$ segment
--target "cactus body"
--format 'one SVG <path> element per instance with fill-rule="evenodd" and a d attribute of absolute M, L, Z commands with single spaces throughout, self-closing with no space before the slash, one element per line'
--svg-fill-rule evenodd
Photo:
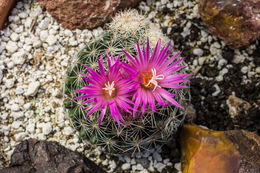
<path fill-rule="evenodd" d="M 139 15 L 137 11 L 133 10 L 123 12 L 117 15 L 109 25 L 108 30 L 103 36 L 103 37 L 87 45 L 83 50 L 79 52 L 77 62 L 68 70 L 65 88 L 65 95 L 66 97 L 64 103 L 69 112 L 70 117 L 74 126 L 79 132 L 80 136 L 96 146 L 101 146 L 111 153 L 118 154 L 126 152 L 130 153 L 148 150 L 154 146 L 160 145 L 168 141 L 169 137 L 175 132 L 182 122 L 185 116 L 184 111 L 174 106 L 163 106 L 155 105 L 159 110 L 155 112 L 153 111 L 148 111 L 140 118 L 133 119 L 133 117 L 125 114 L 124 119 L 128 125 L 122 124 L 119 128 L 116 122 L 111 119 L 110 116 L 105 116 L 100 128 L 98 125 L 100 111 L 95 112 L 85 120 L 85 112 L 81 106 L 79 106 L 82 102 L 80 99 L 72 102 L 70 100 L 80 95 L 72 91 L 82 88 L 83 86 L 88 84 L 81 78 L 81 76 L 78 72 L 87 73 L 85 68 L 81 64 L 85 64 L 95 70 L 98 70 L 97 58 L 106 51 L 115 57 L 121 54 L 122 55 L 122 49 L 135 53 L 135 47 L 137 40 L 141 46 L 146 43 L 147 36 L 153 35 L 153 39 L 151 41 L 151 47 L 153 48 L 160 37 L 163 43 L 167 43 L 168 41 L 158 28 L 152 28 L 158 31 L 154 32 L 151 27 L 155 26 L 143 16 Z M 189 89 L 178 89 L 179 94 L 175 98 L 179 103 L 185 106 L 185 102 L 189 99 Z M 121 56 L 122 61 L 125 57 Z M 175 93 L 176 91 L 172 90 L 171 92 Z"/>

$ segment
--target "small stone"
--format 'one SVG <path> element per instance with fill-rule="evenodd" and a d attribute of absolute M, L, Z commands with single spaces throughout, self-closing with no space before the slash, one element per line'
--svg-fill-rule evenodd
<path fill-rule="evenodd" d="M 23 19 L 24 19 L 29 15 L 27 13 L 23 12 L 22 12 L 18 14 L 19 17 Z"/>
<path fill-rule="evenodd" d="M 154 166 L 159 172 L 163 172 L 162 171 L 166 166 L 166 165 L 160 162 L 158 163 Z"/>
<path fill-rule="evenodd" d="M 35 48 L 39 48 L 42 44 L 42 43 L 36 36 L 33 40 L 33 47 Z"/>
<path fill-rule="evenodd" d="M 40 39 L 41 41 L 45 41 L 48 37 L 49 33 L 48 35 L 48 31 L 44 30 L 40 32 Z"/>
<path fill-rule="evenodd" d="M 44 123 L 42 126 L 42 131 L 44 135 L 48 135 L 52 130 L 52 123 Z"/>
<path fill-rule="evenodd" d="M 198 60 L 199 65 L 202 66 L 204 63 L 206 59 L 206 57 L 199 57 Z"/>
<path fill-rule="evenodd" d="M 193 54 L 198 56 L 202 56 L 203 54 L 203 50 L 199 48 L 195 48 L 194 50 L 193 48 Z"/>
<path fill-rule="evenodd" d="M 43 30 L 49 29 L 48 28 L 48 27 L 50 23 L 51 22 L 49 18 L 46 18 L 40 22 L 39 27 L 40 28 Z"/>
<path fill-rule="evenodd" d="M 21 126 L 22 123 L 23 125 L 23 122 L 19 121 L 14 121 L 12 124 L 12 128 L 17 129 Z"/>
<path fill-rule="evenodd" d="M 36 81 L 34 82 L 32 82 L 30 83 L 26 92 L 24 95 L 27 96 L 33 96 L 37 93 L 40 86 L 40 82 Z"/>
<path fill-rule="evenodd" d="M 24 117 L 24 116 L 23 112 L 12 112 L 11 115 L 14 119 L 15 120 L 19 119 L 23 117 Z"/>
<path fill-rule="evenodd" d="M 131 166 L 129 163 L 125 163 L 121 166 L 122 170 L 129 170 Z"/>
<path fill-rule="evenodd" d="M 224 76 L 220 75 L 216 77 L 216 81 L 220 82 L 223 81 L 223 77 Z"/>
<path fill-rule="evenodd" d="M 19 35 L 17 33 L 13 32 L 10 37 L 12 41 L 16 42 L 17 41 L 19 40 Z"/>
<path fill-rule="evenodd" d="M 140 170 L 139 171 L 144 169 L 144 168 L 141 164 L 137 164 L 136 166 L 136 170 Z"/>
<path fill-rule="evenodd" d="M 74 133 L 74 129 L 73 129 L 69 126 L 67 127 L 65 127 L 63 133 L 68 136 L 73 134 Z"/>
<path fill-rule="evenodd" d="M 48 36 L 46 41 L 49 45 L 50 46 L 54 45 L 57 41 L 57 39 L 54 35 L 50 35 Z"/>
<path fill-rule="evenodd" d="M 34 133 L 35 129 L 35 124 L 31 123 L 29 123 L 26 128 L 26 132 L 27 131 L 32 134 Z"/>
<path fill-rule="evenodd" d="M 226 101 L 227 104 L 229 108 L 229 116 L 230 114 L 231 118 L 235 118 L 240 112 L 247 111 L 251 106 L 248 102 L 237 97 L 232 95 L 230 95 Z"/>
<path fill-rule="evenodd" d="M 15 91 L 16 95 L 19 95 L 24 93 L 24 91 L 22 87 L 20 86 L 18 86 Z"/>
<path fill-rule="evenodd" d="M 181 163 L 176 163 L 174 166 L 176 170 L 181 171 Z"/>
<path fill-rule="evenodd" d="M 23 106 L 25 110 L 29 110 L 31 108 L 32 104 L 30 103 L 25 103 L 27 104 L 23 104 L 25 105 Z"/>
<path fill-rule="evenodd" d="M 21 132 L 19 133 L 14 135 L 15 140 L 18 142 L 22 141 L 25 137 L 26 135 L 26 133 L 25 132 Z"/>
<path fill-rule="evenodd" d="M 124 160 L 128 163 L 132 162 L 131 161 L 130 156 L 129 158 L 126 154 L 124 157 Z"/>
<path fill-rule="evenodd" d="M 236 64 L 243 63 L 245 59 L 246 58 L 242 55 L 235 55 L 232 61 L 232 62 Z"/>
<path fill-rule="evenodd" d="M 13 79 L 7 79 L 5 82 L 5 86 L 8 88 L 12 88 L 14 85 L 15 80 Z"/>
<path fill-rule="evenodd" d="M 256 73 L 260 73 L 260 67 L 258 67 L 255 69 Z M 1 81 L 1 77 L 0 78 L 0 83 Z M 1 73 L 0 75 L 1 76 Z"/>
<path fill-rule="evenodd" d="M 161 156 L 158 152 L 154 152 L 153 155 L 153 157 L 156 161 L 161 162 L 162 161 L 162 157 Z"/>
<path fill-rule="evenodd" d="M 248 68 L 249 67 L 246 66 L 242 67 L 241 71 L 244 75 L 245 74 L 248 72 Z"/>
<path fill-rule="evenodd" d="M 17 51 L 18 47 L 16 43 L 17 42 L 9 41 L 6 45 L 6 50 L 10 53 L 15 53 L 13 52 Z"/>
<path fill-rule="evenodd" d="M 24 64 L 26 56 L 26 53 L 24 51 L 20 51 L 15 53 L 12 55 L 13 62 L 17 65 L 21 65 Z"/>
<path fill-rule="evenodd" d="M 11 106 L 11 110 L 14 112 L 18 112 L 20 109 L 19 105 L 18 104 L 14 104 Z"/>

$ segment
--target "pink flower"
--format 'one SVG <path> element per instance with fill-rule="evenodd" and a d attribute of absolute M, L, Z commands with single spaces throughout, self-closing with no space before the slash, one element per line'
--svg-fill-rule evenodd
<path fill-rule="evenodd" d="M 157 110 L 155 104 L 156 100 L 160 105 L 165 106 L 171 104 L 175 105 L 183 109 L 183 108 L 173 97 L 177 95 L 177 93 L 169 93 L 166 88 L 172 89 L 187 88 L 187 86 L 178 85 L 179 83 L 188 81 L 190 81 L 184 78 L 191 75 L 189 74 L 177 74 L 176 72 L 181 69 L 185 65 L 179 65 L 184 58 L 177 60 L 176 59 L 180 54 L 180 52 L 173 56 L 169 58 L 169 54 L 171 53 L 173 49 L 169 49 L 170 43 L 165 47 L 161 48 L 161 41 L 159 40 L 152 55 L 150 57 L 150 50 L 149 41 L 147 38 L 147 46 L 141 51 L 139 44 L 137 42 L 137 50 L 138 58 L 135 54 L 133 57 L 124 51 L 126 56 L 129 61 L 129 64 L 123 62 L 123 67 L 127 74 L 133 77 L 134 81 L 138 81 L 139 83 L 135 93 L 134 94 L 132 100 L 135 101 L 134 105 L 133 114 L 134 118 L 139 107 L 141 107 L 141 115 L 145 112 L 148 105 L 153 110 Z"/>
<path fill-rule="evenodd" d="M 84 102 L 80 105 L 89 104 L 84 109 L 88 111 L 86 118 L 91 115 L 94 111 L 96 111 L 102 108 L 99 120 L 99 125 L 100 125 L 108 108 L 110 111 L 111 117 L 116 120 L 120 127 L 120 121 L 126 123 L 123 118 L 121 114 L 126 112 L 128 113 L 132 113 L 132 108 L 133 102 L 130 100 L 128 98 L 135 89 L 136 84 L 129 78 L 123 77 L 120 71 L 122 65 L 118 58 L 116 61 L 107 54 L 108 62 L 108 70 L 106 73 L 103 65 L 103 61 L 102 57 L 98 60 L 99 68 L 99 73 L 88 67 L 84 65 L 87 69 L 89 74 L 79 73 L 84 77 L 82 78 L 90 84 L 80 89 L 73 92 L 78 92 L 82 94 L 82 95 L 71 100 L 72 101 L 80 99 L 84 99 Z"/>

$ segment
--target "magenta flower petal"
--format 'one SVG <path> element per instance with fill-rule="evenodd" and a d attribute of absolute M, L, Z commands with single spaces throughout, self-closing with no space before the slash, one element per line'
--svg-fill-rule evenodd
<path fill-rule="evenodd" d="M 143 47 L 142 51 L 138 42 L 136 46 L 137 51 L 137 55 L 131 56 L 128 52 L 124 51 L 126 58 L 129 60 L 129 64 L 125 63 L 122 63 L 122 67 L 127 74 L 133 78 L 133 81 L 137 82 L 138 84 L 132 99 L 134 102 L 134 106 L 133 115 L 134 117 L 139 108 L 141 115 L 145 112 L 148 107 L 153 110 L 157 110 L 155 103 L 165 106 L 171 104 L 183 109 L 183 107 L 172 98 L 177 94 L 172 94 L 162 88 L 177 89 L 188 88 L 179 83 L 186 82 L 190 81 L 184 78 L 190 76 L 190 74 L 176 74 L 177 70 L 178 71 L 185 66 L 180 64 L 184 58 L 180 58 L 177 62 L 176 59 L 180 56 L 181 52 L 180 52 L 173 56 L 169 57 L 174 48 L 170 49 L 170 41 L 166 46 L 161 49 L 161 40 L 158 41 L 154 50 L 150 56 L 150 50 L 149 41 L 147 38 L 147 45 Z"/>
<path fill-rule="evenodd" d="M 130 113 L 133 109 L 132 105 L 135 104 L 127 97 L 131 96 L 133 91 L 136 87 L 136 83 L 129 77 L 124 77 L 121 73 L 121 69 L 122 63 L 119 61 L 120 57 L 116 60 L 106 52 L 109 66 L 107 73 L 104 68 L 102 55 L 98 60 L 99 68 L 99 73 L 84 64 L 89 74 L 79 73 L 83 76 L 81 77 L 89 83 L 82 88 L 73 92 L 81 93 L 81 95 L 71 100 L 72 101 L 83 99 L 82 105 L 88 104 L 83 110 L 88 111 L 86 117 L 86 118 L 96 111 L 101 110 L 101 113 L 99 119 L 99 125 L 101 124 L 108 109 L 109 106 L 110 113 L 112 118 L 115 119 L 120 127 L 120 121 L 126 123 L 122 117 L 121 112 L 126 112 Z"/>

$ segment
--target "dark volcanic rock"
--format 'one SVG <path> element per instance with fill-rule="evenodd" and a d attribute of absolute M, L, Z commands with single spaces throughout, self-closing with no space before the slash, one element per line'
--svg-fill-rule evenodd
<path fill-rule="evenodd" d="M 231 48 L 238 48 L 249 44 L 249 42 L 257 39 L 260 35 L 260 0 L 200 0 L 199 7 L 199 13 L 201 17 L 204 22 L 209 28 L 213 34 L 225 41 L 226 44 Z"/>
<path fill-rule="evenodd" d="M 103 173 L 105 172 L 94 163 L 77 152 L 72 151 L 62 146 L 57 142 L 53 142 L 39 141 L 35 139 L 30 139 L 24 141 L 17 146 L 14 151 L 11 158 L 11 163 L 9 167 L 4 169 L 0 170 L 0 173 L 13 173 L 24 172 L 30 173 L 34 172 L 41 173 L 93 173 L 91 172 L 99 173 Z"/>
<path fill-rule="evenodd" d="M 71 29 L 91 29 L 99 26 L 103 24 L 108 20 L 110 16 L 120 9 L 132 7 L 138 4 L 141 0 L 88 0 L 90 1 L 82 0 L 73 1 L 71 0 L 37 0 L 42 7 L 47 9 L 48 12 L 60 23 L 61 23 L 64 28 Z"/>

